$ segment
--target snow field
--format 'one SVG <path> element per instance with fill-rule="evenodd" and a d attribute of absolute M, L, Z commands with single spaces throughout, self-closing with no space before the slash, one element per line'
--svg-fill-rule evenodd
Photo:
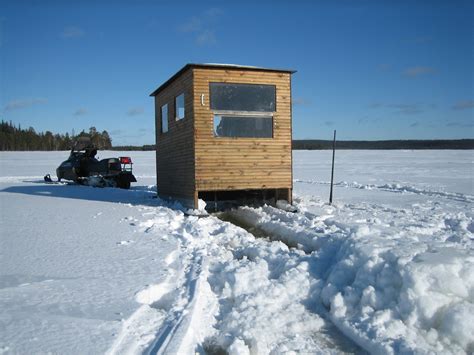
<path fill-rule="evenodd" d="M 0 347 L 13 354 L 31 353 L 33 348 L 38 353 L 93 353 L 106 351 L 120 328 L 122 320 L 137 309 L 133 294 L 152 281 L 158 281 L 167 277 L 161 260 L 175 248 L 175 243 L 158 237 L 138 238 L 133 232 L 133 226 L 141 216 L 144 206 L 140 204 L 149 198 L 141 191 L 134 193 L 110 189 L 96 189 L 79 186 L 55 185 L 40 186 L 25 184 L 29 186 L 14 185 L 3 189 L 1 202 L 2 218 L 0 245 Z M 125 195 L 127 203 L 107 202 L 107 200 L 123 200 Z"/>
<path fill-rule="evenodd" d="M 468 152 L 341 152 L 336 155 L 335 205 L 327 205 L 326 152 L 294 152 L 297 214 L 267 206 L 260 208 L 243 207 L 229 212 L 226 218 L 185 216 L 183 207 L 154 198 L 154 152 L 102 153 L 100 156 L 131 155 L 139 183 L 128 191 L 65 185 L 44 185 L 42 175 L 52 171 L 66 153 L 3 153 L 0 177 L 1 228 L 0 251 L 0 352 L 17 354 L 32 352 L 45 353 L 176 354 L 208 353 L 251 354 L 289 353 L 407 353 L 468 354 L 474 352 L 474 279 L 472 154 Z"/>

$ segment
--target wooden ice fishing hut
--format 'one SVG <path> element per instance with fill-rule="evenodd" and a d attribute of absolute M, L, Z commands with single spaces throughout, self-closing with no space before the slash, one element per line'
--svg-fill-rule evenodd
<path fill-rule="evenodd" d="M 187 64 L 151 94 L 155 100 L 157 186 L 159 197 L 179 200 L 187 206 L 198 208 L 198 198 L 208 202 L 225 201 L 274 201 L 282 199 L 292 202 L 292 128 L 291 75 L 295 71 L 234 65 L 210 64 Z"/>

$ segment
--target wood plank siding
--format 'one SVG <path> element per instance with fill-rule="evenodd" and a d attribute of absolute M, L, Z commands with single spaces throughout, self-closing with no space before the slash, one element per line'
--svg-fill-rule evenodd
<path fill-rule="evenodd" d="M 292 189 L 291 112 L 291 77 L 290 73 L 249 70 L 194 68 L 193 72 L 194 80 L 194 110 L 195 118 L 194 122 L 195 158 L 195 187 L 197 191 L 208 191 L 254 189 Z M 214 82 L 229 83 L 256 84 L 276 85 L 276 111 L 273 116 L 273 138 L 240 138 L 214 137 L 213 126 L 214 114 L 210 107 L 210 99 L 209 84 Z M 201 95 L 204 95 L 204 106 L 201 101 Z"/>
<path fill-rule="evenodd" d="M 155 99 L 157 189 L 160 196 L 179 199 L 196 208 L 199 193 L 217 196 L 215 192 L 230 191 L 237 195 L 245 192 L 239 190 L 273 190 L 274 196 L 288 199 L 291 203 L 292 181 L 292 167 L 291 76 L 294 71 L 225 65 L 188 64 L 151 94 Z M 248 138 L 214 137 L 214 113 L 210 106 L 210 83 L 260 84 L 276 86 L 276 110 L 273 114 L 273 138 Z M 175 120 L 175 98 L 184 92 L 185 98 L 185 119 Z M 168 103 L 168 132 L 161 133 L 161 107 Z"/>
<path fill-rule="evenodd" d="M 195 162 L 193 131 L 194 131 L 193 90 L 192 69 L 189 69 L 177 78 L 164 90 L 155 96 L 156 151 L 156 163 L 157 185 L 158 194 L 163 197 L 167 196 L 194 201 L 195 183 L 195 171 L 194 160 Z M 175 98 L 184 92 L 185 108 L 185 118 L 178 121 L 175 118 Z M 168 103 L 168 132 L 161 134 L 161 107 Z"/>

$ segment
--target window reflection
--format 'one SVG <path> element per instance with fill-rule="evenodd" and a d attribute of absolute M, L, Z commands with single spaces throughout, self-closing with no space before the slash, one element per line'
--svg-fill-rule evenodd
<path fill-rule="evenodd" d="M 166 104 L 161 107 L 161 132 L 164 133 L 168 131 L 168 105 Z"/>
<path fill-rule="evenodd" d="M 275 112 L 276 108 L 276 87 L 272 85 L 242 84 L 216 83 L 210 83 L 210 87 L 211 109 L 215 110 L 236 111 L 265 112 Z"/>
<path fill-rule="evenodd" d="M 175 110 L 176 120 L 184 119 L 185 115 L 184 96 L 184 94 L 180 94 L 182 95 L 177 96 L 175 100 Z"/>
<path fill-rule="evenodd" d="M 273 118 L 271 117 L 231 116 L 214 115 L 214 135 L 217 137 L 236 137 L 259 138 L 273 138 Z"/>

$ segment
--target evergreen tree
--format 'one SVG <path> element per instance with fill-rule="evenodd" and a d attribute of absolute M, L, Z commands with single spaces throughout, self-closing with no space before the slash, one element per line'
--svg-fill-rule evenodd
<path fill-rule="evenodd" d="M 112 149 L 112 144 L 111 139 L 107 131 L 98 132 L 95 127 L 91 127 L 88 134 L 84 130 L 76 137 L 74 137 L 74 129 L 71 137 L 69 133 L 63 134 L 54 134 L 50 131 L 37 133 L 33 127 L 23 130 L 19 124 L 17 128 L 10 120 L 9 122 L 2 120 L 0 124 L 0 151 L 6 151 L 23 150 L 27 151 L 34 150 L 70 150 L 76 138 L 83 136 L 91 138 L 91 142 L 99 149 Z"/>

